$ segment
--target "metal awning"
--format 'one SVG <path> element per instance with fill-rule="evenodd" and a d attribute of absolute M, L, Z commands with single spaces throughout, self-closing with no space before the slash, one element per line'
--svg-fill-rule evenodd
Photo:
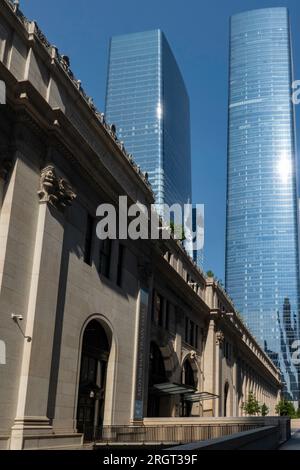
<path fill-rule="evenodd" d="M 153 385 L 153 387 L 154 391 L 160 394 L 175 395 L 189 394 L 193 394 L 196 390 L 194 387 L 182 384 L 181 384 L 166 382 L 167 383 L 162 383 Z"/>
<path fill-rule="evenodd" d="M 187 394 L 184 396 L 184 400 L 188 402 L 198 402 L 206 400 L 215 399 L 216 399 L 220 396 L 209 392 L 197 392 L 195 393 Z"/>
<path fill-rule="evenodd" d="M 165 383 L 154 384 L 152 390 L 159 395 L 183 395 L 184 401 L 189 402 L 198 402 L 206 400 L 215 399 L 219 398 L 219 395 L 214 394 L 209 392 L 197 392 L 194 387 L 182 384 L 172 383 L 167 382 Z"/>

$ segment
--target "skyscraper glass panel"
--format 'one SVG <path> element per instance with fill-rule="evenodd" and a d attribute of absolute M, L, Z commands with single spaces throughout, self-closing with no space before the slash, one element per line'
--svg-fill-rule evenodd
<path fill-rule="evenodd" d="M 286 396 L 294 401 L 299 400 L 299 367 L 292 361 L 299 335 L 299 264 L 298 241 L 298 209 L 296 179 L 295 132 L 294 111 L 291 98 L 293 76 L 289 17 L 287 8 L 268 8 L 237 14 L 231 18 L 230 33 L 229 116 L 226 257 L 226 288 L 255 336 L 281 370 Z"/>
<path fill-rule="evenodd" d="M 169 45 L 162 31 L 158 30 L 116 36 L 111 39 L 110 46 L 106 100 L 106 118 L 108 122 L 116 124 L 119 139 L 123 141 L 128 151 L 133 154 L 135 160 L 142 170 L 147 172 L 158 205 L 178 203 L 183 204 L 191 201 L 190 121 L 189 100 L 180 71 Z"/>

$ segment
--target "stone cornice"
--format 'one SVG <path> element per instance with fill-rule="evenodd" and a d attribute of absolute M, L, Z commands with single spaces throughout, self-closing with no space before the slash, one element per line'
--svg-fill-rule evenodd
<path fill-rule="evenodd" d="M 101 129 L 107 139 L 109 140 L 114 152 L 119 154 L 125 160 L 142 184 L 143 191 L 149 195 L 145 197 L 154 203 L 154 196 L 146 174 L 142 173 L 138 165 L 135 164 L 133 156 L 127 153 L 124 144 L 118 139 L 116 129 L 114 125 L 109 125 L 106 121 L 103 113 L 99 112 L 93 102 L 92 98 L 87 95 L 82 87 L 80 80 L 76 79 L 70 67 L 68 60 L 65 56 L 60 55 L 56 47 L 51 45 L 36 23 L 27 19 L 19 9 L 14 7 L 10 0 L 0 0 L 0 4 L 2 4 L 4 9 L 12 14 L 15 19 L 13 27 L 18 30 L 23 25 L 23 37 L 30 43 L 31 47 L 35 47 L 38 54 L 43 56 L 43 61 L 45 64 L 45 51 L 48 59 L 47 64 L 51 73 L 55 73 L 56 77 L 66 85 L 69 93 L 76 96 L 75 101 L 84 113 L 89 115 L 88 122 L 96 124 L 98 132 Z"/>
<path fill-rule="evenodd" d="M 271 360 L 258 344 L 254 338 L 250 334 L 245 326 L 236 315 L 235 312 L 226 313 L 221 311 L 220 309 L 212 309 L 210 312 L 210 318 L 214 321 L 216 330 L 221 331 L 225 334 L 225 340 L 226 338 L 226 332 L 228 333 L 230 338 L 238 337 L 240 348 L 240 352 L 244 355 L 250 357 L 252 362 L 254 360 L 259 368 L 263 367 L 265 372 L 267 370 L 270 376 L 279 383 L 280 381 L 280 375 L 278 370 Z"/>
<path fill-rule="evenodd" d="M 99 155 L 95 151 L 73 125 L 60 108 L 53 109 L 33 86 L 30 81 L 23 81 L 17 82 L 15 78 L 0 61 L 0 76 L 5 75 L 5 80 L 7 84 L 7 91 L 8 103 L 18 115 L 28 115 L 27 119 L 30 119 L 30 126 L 37 135 L 48 135 L 48 138 L 56 140 L 56 146 L 60 148 L 65 157 L 78 167 L 78 171 L 91 178 L 97 183 L 98 177 L 101 173 L 101 189 L 108 194 L 111 199 L 117 204 L 119 198 L 115 198 L 112 189 L 117 183 L 113 181 L 114 177 L 109 172 L 109 168 L 103 169 L 104 160 L 110 158 L 109 154 L 103 156 L 103 161 L 99 160 Z M 128 174 L 128 180 L 134 178 L 140 189 L 144 192 L 143 183 L 136 173 L 132 173 L 132 169 L 120 153 L 114 153 L 114 158 L 117 158 L 116 165 L 122 166 L 124 174 Z M 97 128 L 98 132 L 101 132 L 101 137 L 106 139 L 103 143 L 103 147 L 111 146 L 111 141 L 108 137 L 104 135 L 101 129 Z M 153 202 L 151 193 L 146 192 L 150 199 L 148 203 Z M 134 202 L 134 196 L 128 200 Z M 102 177 L 107 172 L 107 177 Z M 121 190 L 119 186 L 120 194 Z"/>

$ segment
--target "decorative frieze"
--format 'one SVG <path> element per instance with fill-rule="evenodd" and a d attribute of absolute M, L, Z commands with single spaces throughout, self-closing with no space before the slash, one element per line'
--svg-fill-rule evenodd
<path fill-rule="evenodd" d="M 66 207 L 71 205 L 76 196 L 69 182 L 65 179 L 57 175 L 55 169 L 53 165 L 48 165 L 41 171 L 40 186 L 38 193 L 41 203 L 48 203 L 53 206 L 63 211 Z"/>

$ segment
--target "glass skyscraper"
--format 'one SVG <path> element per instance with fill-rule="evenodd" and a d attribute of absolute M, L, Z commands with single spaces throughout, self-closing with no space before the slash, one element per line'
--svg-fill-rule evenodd
<path fill-rule="evenodd" d="M 108 122 L 116 124 L 119 139 L 123 141 L 128 151 L 133 154 L 135 160 L 142 170 L 147 172 L 155 195 L 157 205 L 178 203 L 182 205 L 191 201 L 191 167 L 190 144 L 190 121 L 189 100 L 183 79 L 170 47 L 162 31 L 158 30 L 124 35 L 113 37 L 110 42 L 110 47 L 106 101 L 106 118 Z"/>
<path fill-rule="evenodd" d="M 295 133 L 294 109 L 291 98 L 293 76 L 289 16 L 286 8 L 268 8 L 237 14 L 231 18 L 230 39 L 229 112 L 226 257 L 226 288 L 255 336 L 281 370 L 286 397 L 294 401 L 299 401 L 299 368 L 292 359 L 299 333 L 299 264 L 298 241 L 298 209 L 296 179 Z"/>
<path fill-rule="evenodd" d="M 187 252 L 201 270 L 205 269 L 204 268 L 204 241 L 205 237 L 204 232 L 204 205 L 194 204 L 192 207 L 192 211 L 191 224 L 192 234 L 188 233 L 185 233 L 186 238 L 185 243 L 185 248 Z M 197 242 L 195 241 L 197 236 Z"/>

